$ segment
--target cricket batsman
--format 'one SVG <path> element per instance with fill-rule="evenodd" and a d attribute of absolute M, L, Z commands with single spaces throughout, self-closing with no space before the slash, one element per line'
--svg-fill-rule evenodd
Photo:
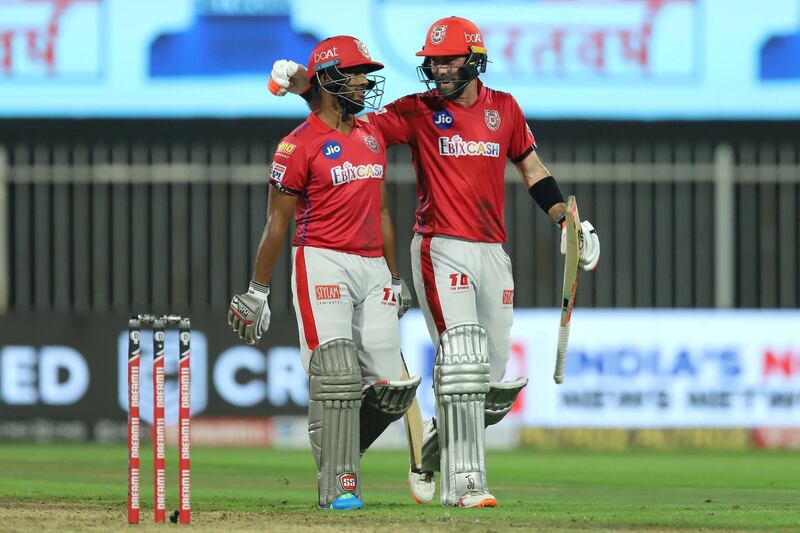
<path fill-rule="evenodd" d="M 411 249 L 414 284 L 431 338 L 437 350 L 433 372 L 436 417 L 424 426 L 423 471 L 409 470 L 409 482 L 414 499 L 427 504 L 433 497 L 433 471 L 440 470 L 440 502 L 447 507 L 496 507 L 496 498 L 489 492 L 484 455 L 486 426 L 499 422 L 509 411 L 527 380 L 502 381 L 511 345 L 514 285 L 510 260 L 502 246 L 506 239 L 504 224 L 504 174 L 507 158 L 512 160 L 533 200 L 562 229 L 561 252 L 565 253 L 565 201 L 557 183 L 537 155 L 536 142 L 519 105 L 510 94 L 485 87 L 478 77 L 486 71 L 488 56 L 482 35 L 476 24 L 458 16 L 437 20 L 430 28 L 421 51 L 422 65 L 418 67 L 419 79 L 429 87 L 426 92 L 409 95 L 363 117 L 380 131 L 388 146 L 409 143 L 417 176 L 418 205 Z M 304 79 L 304 67 L 285 60 L 276 62 L 271 77 L 277 93 L 294 92 L 315 103 Z M 600 258 L 599 239 L 591 223 L 583 221 L 580 263 L 585 270 L 594 270 Z"/>
<path fill-rule="evenodd" d="M 401 380 L 404 367 L 401 359 L 398 315 L 410 306 L 410 294 L 398 276 L 394 231 L 387 206 L 385 186 L 386 148 L 380 129 L 353 117 L 366 107 L 377 109 L 382 94 L 383 78 L 372 74 L 384 66 L 372 60 L 365 45 L 351 36 L 335 36 L 319 43 L 308 60 L 307 81 L 319 97 L 319 109 L 279 143 L 271 166 L 267 221 L 258 249 L 254 274 L 246 293 L 232 297 L 227 322 L 243 341 L 254 346 L 270 326 L 269 281 L 293 215 L 296 225 L 293 246 L 292 294 L 299 330 L 302 363 L 309 375 L 309 406 L 308 429 L 318 474 L 318 507 L 343 511 L 362 508 L 359 458 L 390 423 L 400 418 L 412 403 L 420 378 Z"/>

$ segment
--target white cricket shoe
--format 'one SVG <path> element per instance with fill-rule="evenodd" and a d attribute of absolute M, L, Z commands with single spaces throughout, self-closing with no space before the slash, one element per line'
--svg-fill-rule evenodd
<path fill-rule="evenodd" d="M 408 481 L 410 490 L 412 497 L 417 504 L 427 504 L 432 501 L 435 491 L 435 485 L 434 472 L 430 471 L 415 471 L 409 468 Z"/>
<path fill-rule="evenodd" d="M 497 502 L 494 496 L 488 493 L 479 493 L 469 492 L 459 498 L 454 507 L 471 508 L 493 508 L 497 506 Z"/>

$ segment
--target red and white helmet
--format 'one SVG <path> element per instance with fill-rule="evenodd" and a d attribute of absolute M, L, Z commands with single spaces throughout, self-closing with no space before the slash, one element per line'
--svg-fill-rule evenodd
<path fill-rule="evenodd" d="M 429 28 L 423 49 L 415 54 L 425 58 L 422 65 L 417 67 L 420 81 L 425 83 L 430 91 L 438 87 L 431 65 L 431 58 L 439 56 L 466 56 L 466 61 L 460 70 L 462 79 L 454 81 L 458 84 L 456 88 L 444 94 L 439 88 L 438 96 L 448 98 L 456 98 L 470 82 L 486 71 L 488 59 L 488 53 L 484 45 L 483 35 L 474 23 L 464 18 L 452 16 L 438 20 Z"/>
<path fill-rule="evenodd" d="M 438 20 L 432 24 L 428 31 L 425 43 L 422 50 L 416 53 L 417 56 L 427 57 L 434 56 L 451 56 L 468 55 L 478 52 L 487 55 L 482 34 L 478 27 L 472 21 L 459 17 L 453 16 Z"/>
<path fill-rule="evenodd" d="M 312 52 L 307 65 L 308 80 L 316 83 L 318 88 L 334 95 L 339 99 L 343 110 L 352 115 L 356 114 L 365 108 L 379 110 L 385 81 L 384 77 L 372 73 L 383 68 L 383 64 L 372 60 L 368 49 L 364 43 L 354 37 L 341 35 L 328 38 L 320 42 Z M 368 81 L 367 89 L 350 87 L 348 83 L 354 75 L 349 69 L 357 67 Z M 322 82 L 321 74 L 327 75 L 328 81 Z M 355 94 L 364 95 L 357 98 Z"/>
<path fill-rule="evenodd" d="M 328 38 L 320 42 L 312 52 L 307 65 L 308 76 L 310 81 L 319 72 L 327 68 L 334 66 L 341 70 L 351 67 L 364 66 L 366 72 L 372 72 L 382 69 L 384 65 L 371 59 L 368 49 L 364 43 L 351 36 L 340 35 Z"/>

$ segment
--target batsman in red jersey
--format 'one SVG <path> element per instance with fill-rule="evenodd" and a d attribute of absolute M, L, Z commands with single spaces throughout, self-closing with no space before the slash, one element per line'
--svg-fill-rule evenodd
<path fill-rule="evenodd" d="M 308 79 L 321 99 L 319 109 L 279 143 L 271 166 L 267 224 L 258 250 L 255 270 L 248 292 L 232 298 L 228 315 L 229 326 L 248 344 L 256 344 L 269 327 L 268 283 L 292 216 L 297 224 L 293 244 L 292 292 L 299 330 L 302 363 L 309 374 L 309 434 L 318 472 L 318 504 L 320 508 L 346 510 L 362 508 L 359 458 L 390 424 L 401 417 L 413 401 L 420 377 L 403 380 L 398 318 L 411 302 L 398 276 L 394 232 L 385 199 L 386 144 L 377 126 L 353 119 L 366 106 L 376 108 L 381 95 L 383 79 L 371 73 L 384 66 L 372 60 L 364 43 L 350 36 L 336 36 L 318 43 L 309 60 Z"/>
<path fill-rule="evenodd" d="M 502 381 L 510 349 L 514 288 L 510 259 L 501 246 L 506 239 L 504 224 L 504 177 L 507 158 L 513 162 L 532 198 L 562 229 L 562 254 L 565 249 L 563 230 L 565 203 L 558 185 L 536 153 L 536 141 L 516 100 L 510 94 L 485 87 L 478 78 L 486 69 L 488 57 L 481 32 L 474 23 L 456 16 L 436 21 L 428 31 L 423 49 L 416 54 L 424 59 L 418 71 L 429 91 L 406 96 L 363 118 L 379 129 L 387 145 L 409 143 L 417 176 L 418 205 L 411 249 L 414 284 L 437 353 L 433 374 L 437 416 L 425 426 L 422 472 L 408 472 L 413 498 L 422 503 L 432 500 L 435 469 L 440 471 L 440 498 L 443 506 L 494 507 L 497 500 L 489 493 L 484 456 L 484 427 L 501 421 L 528 380 Z M 277 61 L 271 75 L 278 94 L 287 90 L 308 96 L 302 75 L 303 67 L 288 61 Z M 581 264 L 586 271 L 594 269 L 599 259 L 599 239 L 591 224 L 584 220 Z"/>

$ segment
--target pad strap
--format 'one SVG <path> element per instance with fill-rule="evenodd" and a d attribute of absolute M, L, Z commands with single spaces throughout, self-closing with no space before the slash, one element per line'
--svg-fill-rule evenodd
<path fill-rule="evenodd" d="M 360 454 L 364 453 L 385 430 L 391 423 L 401 418 L 411 405 L 414 399 L 417 388 L 420 382 L 420 377 L 416 376 L 407 380 L 390 381 L 382 380 L 374 383 L 366 388 L 362 397 L 360 416 Z"/>

